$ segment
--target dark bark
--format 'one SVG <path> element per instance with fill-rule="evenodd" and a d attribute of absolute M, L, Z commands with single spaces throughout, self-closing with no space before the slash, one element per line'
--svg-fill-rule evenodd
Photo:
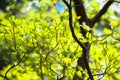
<path fill-rule="evenodd" d="M 75 9 L 77 16 L 81 16 L 82 17 L 78 20 L 81 25 L 83 21 L 86 22 L 87 22 L 87 17 L 84 5 L 83 4 L 82 0 L 74 0 Z"/>
<path fill-rule="evenodd" d="M 83 4 L 82 0 L 73 0 L 75 7 L 75 9 L 77 16 L 81 16 L 82 17 L 78 20 L 79 24 L 82 24 L 84 22 L 88 25 L 90 25 L 91 21 L 92 20 L 88 19 L 85 9 L 84 5 Z M 85 37 L 86 37 L 86 32 L 87 34 L 86 30 L 83 29 L 83 27 L 80 27 L 82 35 Z"/>
<path fill-rule="evenodd" d="M 82 51 L 82 56 L 78 58 L 77 65 L 76 70 L 77 72 L 78 70 L 77 66 L 78 67 L 79 66 L 81 66 L 83 70 L 86 69 L 89 76 L 89 78 L 90 80 L 94 80 L 92 74 L 91 70 L 90 69 L 89 64 L 88 60 L 89 62 L 90 47 L 90 43 L 88 42 L 84 43 L 84 44 L 79 40 L 75 34 L 74 30 L 72 26 L 72 11 L 71 4 L 71 0 L 70 0 L 70 4 L 67 4 L 69 3 L 65 0 L 62 1 L 65 3 L 69 10 L 69 23 L 72 35 L 74 39 L 79 45 L 80 47 L 81 45 Z M 91 19 L 88 18 L 86 13 L 84 5 L 82 1 L 83 0 L 73 0 L 75 7 L 75 11 L 77 15 L 77 16 L 81 16 L 82 17 L 78 20 L 79 24 L 82 24 L 84 22 L 91 28 L 93 28 L 94 24 L 102 17 L 102 14 L 103 16 L 109 7 L 114 1 L 109 0 L 99 12 Z M 82 34 L 84 38 L 86 38 L 86 34 L 87 32 L 84 28 L 80 26 L 81 34 Z M 73 80 L 84 80 L 84 75 L 83 73 L 82 77 L 80 77 L 76 75 L 74 75 Z"/>
<path fill-rule="evenodd" d="M 82 52 L 83 52 L 81 57 L 79 57 L 77 62 L 78 66 L 80 66 L 84 69 L 82 70 L 87 69 L 88 74 L 90 79 L 93 80 L 93 77 L 91 72 L 90 69 L 88 61 L 89 56 L 90 44 L 89 42 L 88 42 L 84 44 L 85 48 L 82 48 Z M 79 24 L 82 24 L 84 22 L 89 26 L 91 26 L 91 19 L 88 19 L 85 9 L 84 5 L 83 4 L 82 0 L 73 0 L 75 7 L 75 9 L 77 16 L 81 16 L 82 17 L 78 20 Z M 81 32 L 84 37 L 86 38 L 86 33 L 87 33 L 85 29 L 82 27 L 80 27 Z M 81 78 L 76 75 L 75 75 L 73 79 L 76 80 L 84 80 L 84 73 L 83 76 Z"/>
<path fill-rule="evenodd" d="M 105 13 L 113 2 L 115 2 L 113 0 L 109 0 L 103 7 L 92 19 L 92 28 L 96 22 L 102 17 L 102 15 L 106 14 Z"/>
<path fill-rule="evenodd" d="M 83 49 L 83 57 L 82 58 L 84 58 L 82 59 L 83 60 L 83 64 L 82 65 L 84 65 L 83 67 L 84 67 L 84 69 L 87 69 L 87 72 L 88 72 L 89 77 L 91 80 L 93 80 L 93 77 L 89 67 L 89 64 L 88 63 L 86 55 L 87 56 L 88 48 L 86 47 L 87 45 L 81 43 L 81 41 L 80 42 L 76 35 L 75 35 L 74 29 L 73 29 L 73 26 L 72 26 L 72 7 L 71 7 L 71 4 L 70 5 L 66 2 L 66 0 L 63 0 L 63 1 L 66 5 L 68 7 L 69 10 L 69 25 L 70 25 L 70 30 L 71 30 L 72 35 L 74 39 L 82 48 Z M 80 66 L 81 66 L 81 63 Z M 70 2 L 71 3 L 71 2 Z M 88 43 L 89 44 L 89 43 Z M 79 65 L 79 64 L 78 65 Z"/>

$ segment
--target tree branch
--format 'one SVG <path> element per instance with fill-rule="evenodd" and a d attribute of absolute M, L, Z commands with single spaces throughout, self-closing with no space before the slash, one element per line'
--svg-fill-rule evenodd
<path fill-rule="evenodd" d="M 82 17 L 78 20 L 79 24 L 82 24 L 84 22 L 89 26 L 91 26 L 91 21 L 92 20 L 88 19 L 84 5 L 82 1 L 83 0 L 73 0 L 75 6 L 75 10 L 77 15 L 78 16 Z M 82 35 L 86 38 L 86 33 L 87 33 L 85 29 L 84 31 L 84 29 L 81 25 L 80 27 Z"/>
<path fill-rule="evenodd" d="M 0 74 L 0 77 L 2 77 L 7 80 L 9 80 L 7 77 Z"/>
<path fill-rule="evenodd" d="M 72 24 L 72 13 L 71 0 L 70 0 L 70 4 L 67 5 L 66 3 L 65 3 L 68 8 L 69 10 L 69 23 L 71 32 L 73 37 L 78 44 L 82 47 L 83 51 L 83 57 L 85 64 L 84 64 L 86 68 L 90 79 L 93 80 L 93 77 L 89 66 L 86 56 L 87 58 L 86 54 L 87 56 L 87 52 L 88 50 L 84 44 L 82 44 L 82 42 L 78 40 L 77 36 L 75 34 Z M 66 2 L 66 0 L 63 0 L 63 2 Z M 79 0 L 74 0 L 77 1 Z M 83 6 L 82 7 L 83 9 Z M 85 9 L 84 8 L 84 10 L 85 10 Z M 80 12 L 80 14 L 81 14 L 81 13 Z M 84 17 L 84 16 L 83 15 L 83 17 Z M 86 18 L 87 18 L 87 17 L 86 16 Z"/>
<path fill-rule="evenodd" d="M 113 0 L 109 0 L 103 7 L 92 19 L 92 27 L 102 16 L 102 15 L 106 14 L 105 13 L 113 2 L 115 1 Z"/>
<path fill-rule="evenodd" d="M 70 6 L 66 0 L 63 0 L 63 1 L 67 7 L 71 7 Z"/>
<path fill-rule="evenodd" d="M 88 20 L 87 16 L 84 5 L 83 4 L 82 0 L 72 0 L 74 1 L 75 9 L 77 16 L 81 16 L 82 17 L 78 20 L 81 25 L 83 21 L 86 22 L 87 22 L 87 18 Z"/>
<path fill-rule="evenodd" d="M 46 55 L 45 60 L 46 60 L 49 55 L 58 45 L 58 42 Z"/>
<path fill-rule="evenodd" d="M 5 74 L 5 78 L 7 78 L 7 75 L 9 71 L 20 64 L 24 58 L 27 53 L 28 52 L 24 53 L 24 54 L 17 64 L 16 65 L 12 65 L 6 72 Z M 8 78 L 8 80 L 9 80 L 9 79 Z"/>
<path fill-rule="evenodd" d="M 63 0 L 63 2 L 65 2 L 66 6 L 68 7 L 69 10 L 69 25 L 70 25 L 70 28 L 73 37 L 77 43 L 78 43 L 83 49 L 86 49 L 85 46 L 78 40 L 77 36 L 75 34 L 74 30 L 72 25 L 72 8 L 71 5 L 66 2 L 66 0 Z M 67 3 L 67 4 L 66 3 Z M 68 4 L 68 5 L 67 4 Z"/>

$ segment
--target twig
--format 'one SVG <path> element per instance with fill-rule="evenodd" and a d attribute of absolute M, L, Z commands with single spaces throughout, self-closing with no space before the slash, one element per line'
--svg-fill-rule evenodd
<path fill-rule="evenodd" d="M 11 67 L 6 71 L 5 76 L 7 79 L 7 75 L 9 71 L 20 64 L 27 53 L 28 52 L 26 52 L 16 65 L 11 66 Z"/>
<path fill-rule="evenodd" d="M 46 55 L 45 60 L 46 60 L 48 56 L 58 45 L 58 42 Z"/>
<path fill-rule="evenodd" d="M 0 74 L 0 76 L 6 79 L 6 80 L 10 80 L 8 78 Z"/>

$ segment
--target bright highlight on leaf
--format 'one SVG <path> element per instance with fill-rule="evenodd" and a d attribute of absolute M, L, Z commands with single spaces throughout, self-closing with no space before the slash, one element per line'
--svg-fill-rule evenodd
<path fill-rule="evenodd" d="M 81 17 L 82 16 L 77 16 L 77 19 L 80 19 Z"/>
<path fill-rule="evenodd" d="M 108 2 L 105 3 L 99 0 L 72 0 L 72 4 L 70 8 L 69 0 L 1 0 L 0 5 L 0 80 L 58 80 L 62 79 L 71 80 L 76 80 L 81 78 L 85 78 L 82 80 L 88 80 L 88 79 L 92 80 L 89 76 L 90 74 L 88 69 L 90 68 L 91 76 L 93 76 L 94 80 L 119 80 L 120 76 L 119 77 L 120 71 L 120 29 L 119 6 L 116 4 L 112 5 L 109 9 L 102 9 L 102 7 L 105 8 L 104 4 Z M 84 6 L 77 4 L 75 5 L 74 1 L 83 1 Z M 72 10 L 72 19 L 70 23 L 69 16 L 70 9 Z M 100 11 L 104 11 L 102 10 L 107 10 L 105 14 L 99 16 Z M 68 2 L 69 9 L 64 3 L 63 1 Z M 85 16 L 84 10 L 85 6 L 86 14 Z M 77 10 L 81 13 L 76 14 Z M 112 1 L 108 0 L 110 5 Z M 95 25 L 92 27 L 89 25 Z M 74 29 L 72 30 L 70 28 L 70 27 Z M 86 15 L 89 16 L 86 18 Z M 88 61 L 89 67 L 87 64 Z M 72 31 L 75 33 L 70 32 Z"/>
<path fill-rule="evenodd" d="M 88 26 L 84 26 L 82 27 L 88 31 L 90 31 L 90 27 Z"/>
<path fill-rule="evenodd" d="M 67 65 L 71 63 L 71 59 L 66 57 L 64 58 L 63 59 L 63 63 L 64 61 Z"/>

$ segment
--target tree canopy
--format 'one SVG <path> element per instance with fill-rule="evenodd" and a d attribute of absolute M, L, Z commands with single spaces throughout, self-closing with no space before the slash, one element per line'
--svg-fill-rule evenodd
<path fill-rule="evenodd" d="M 120 77 L 120 31 L 120 15 L 118 7 L 119 7 L 119 0 L 105 0 L 101 1 L 95 0 L 11 0 L 1 0 L 0 3 L 0 17 L 0 80 L 58 80 L 118 80 Z"/>

